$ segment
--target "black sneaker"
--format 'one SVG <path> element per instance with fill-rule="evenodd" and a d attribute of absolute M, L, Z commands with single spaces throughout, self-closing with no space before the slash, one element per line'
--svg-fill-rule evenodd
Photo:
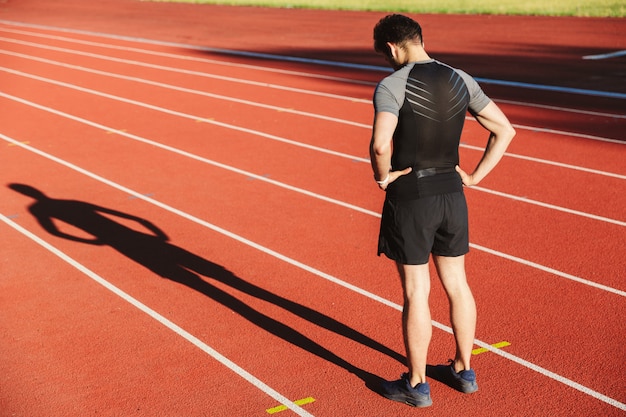
<path fill-rule="evenodd" d="M 410 385 L 408 374 L 404 373 L 399 380 L 382 382 L 381 387 L 381 394 L 385 397 L 389 399 L 407 404 L 414 407 L 427 407 L 433 404 L 430 395 L 430 388 L 428 382 L 421 383 L 414 387 Z"/>
<path fill-rule="evenodd" d="M 457 373 L 454 368 L 454 363 L 452 360 L 449 365 L 441 365 L 437 366 L 438 370 L 438 380 L 455 389 L 463 393 L 472 393 L 478 391 L 478 386 L 476 380 L 476 375 L 474 369 L 464 370 Z"/>

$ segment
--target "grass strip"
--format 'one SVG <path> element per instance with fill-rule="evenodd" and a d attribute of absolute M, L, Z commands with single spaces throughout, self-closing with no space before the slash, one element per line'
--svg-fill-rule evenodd
<path fill-rule="evenodd" d="M 152 0 L 156 1 L 172 1 L 201 4 L 215 4 L 241 6 L 296 8 L 390 12 L 423 13 L 472 14 L 530 15 L 545 16 L 611 17 L 624 17 L 626 13 L 626 2 L 622 0 L 484 0 L 478 1 L 474 0 Z"/>

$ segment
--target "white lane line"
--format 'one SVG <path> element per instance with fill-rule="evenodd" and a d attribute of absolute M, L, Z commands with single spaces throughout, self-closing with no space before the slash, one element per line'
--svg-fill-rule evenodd
<path fill-rule="evenodd" d="M 347 203 L 306 190 L 296 187 L 247 171 L 199 156 L 177 148 L 157 142 L 107 126 L 75 116 L 44 106 L 16 97 L 6 94 L 0 91 L 0 96 L 62 117 L 108 132 L 114 132 L 118 135 L 168 151 L 197 161 L 248 177 L 299 193 L 356 211 L 373 216 L 380 216 L 378 213 Z M 8 137 L 0 133 L 0 138 L 8 138 Z"/>
<path fill-rule="evenodd" d="M 63 67 L 131 81 L 143 83 L 160 87 L 239 103 L 264 108 L 274 109 L 278 111 L 350 125 L 367 129 L 371 129 L 371 124 L 365 124 L 332 117 L 259 103 L 205 92 L 171 85 L 124 75 L 97 70 L 19 53 L 3 50 L 0 53 L 46 63 Z M 616 139 L 612 139 L 589 135 L 515 124 L 514 128 L 565 136 L 577 137 L 599 141 L 621 144 L 625 144 L 626 142 Z M 60 49 L 64 52 L 88 56 L 94 56 L 99 59 L 152 68 L 156 67 L 151 64 L 108 57 L 103 55 L 89 54 L 61 48 L 48 47 L 36 44 L 30 46 L 46 49 L 52 48 L 53 50 Z M 186 73 L 188 75 L 208 75 L 204 73 L 189 72 L 178 68 L 155 66 L 160 70 Z M 371 105 L 371 100 L 363 100 L 345 96 L 334 96 L 330 98 L 337 98 L 351 102 Z M 304 94 L 318 94 L 318 92 L 301 89 L 297 92 Z M 533 161 L 550 165 L 552 161 L 534 158 Z M 27 43 L 4 38 L 0 39 L 16 43 Z M 459 145 L 470 149 L 476 149 L 468 145 Z M 506 153 L 504 155 L 516 157 L 516 154 Z M 602 175 L 603 171 L 595 170 L 593 172 Z M 471 116 L 465 119 L 476 122 Z M 604 175 L 614 176 L 619 174 L 608 173 Z M 240 80 L 237 82 L 250 83 L 246 80 Z M 270 84 L 264 87 L 272 88 Z M 47 82 L 54 82 L 53 79 Z"/>
<path fill-rule="evenodd" d="M 214 59 L 202 58 L 195 56 L 176 54 L 139 48 L 89 41 L 65 37 L 20 30 L 13 30 L 0 27 L 0 32 L 19 34 L 53 40 L 58 40 L 63 42 L 96 47 L 109 49 L 118 51 L 133 52 L 141 54 L 187 61 L 203 63 L 221 66 L 249 69 L 256 71 L 292 75 L 305 78 L 311 78 L 334 81 L 338 81 L 342 83 L 372 86 L 376 86 L 376 82 L 370 81 L 365 81 L 354 79 L 300 71 L 288 70 L 270 67 L 232 62 Z M 81 53 L 77 51 L 74 53 Z M 44 48 L 45 46 L 39 46 Z"/>
<path fill-rule="evenodd" d="M 196 61 L 216 65 L 239 67 L 260 71 L 294 75 L 307 78 L 317 78 L 351 84 L 356 83 L 374 87 L 377 82 L 366 82 L 347 78 L 327 76 L 318 74 L 280 69 L 255 65 L 233 63 L 229 62 L 154 51 L 129 47 L 124 47 L 102 43 L 85 41 L 18 30 L 11 30 L 0 28 L 0 31 L 22 34 L 47 39 L 62 40 L 62 41 L 117 50 L 128 51 L 188 61 Z M 0 37 L 4 41 L 38 48 L 58 51 L 76 55 L 88 56 L 100 59 L 154 68 L 155 64 L 151 64 L 140 61 L 126 60 L 119 58 L 71 49 L 8 38 Z M 626 118 L 626 114 L 605 113 L 530 103 L 508 100 L 496 100 L 499 102 L 521 106 L 543 108 L 563 112 L 568 112 L 613 118 Z M 345 97 L 353 101 L 370 105 L 371 100 Z M 184 71 L 177 67 L 171 67 L 159 66 L 159 69 L 165 69 L 169 71 Z"/>
<path fill-rule="evenodd" d="M 518 364 L 556 381 L 597 399 L 621 410 L 626 410 L 626 404 L 598 392 L 587 387 L 568 378 L 562 376 L 530 362 L 515 356 L 502 349 L 494 348 L 485 343 L 477 344 L 477 345 L 490 350 L 493 353 L 510 360 Z"/>
<path fill-rule="evenodd" d="M 215 78 L 226 81 L 288 91 L 300 94 L 304 94 L 320 96 L 327 98 L 342 100 L 357 103 L 371 105 L 371 100 L 367 100 L 351 97 L 310 90 L 289 87 L 272 84 L 261 83 L 249 80 L 230 77 L 220 76 L 204 72 L 193 71 L 172 67 L 145 63 L 140 61 L 129 60 L 69 49 L 56 47 L 29 42 L 0 37 L 0 41 L 10 42 L 42 49 L 46 49 L 70 54 L 95 58 L 103 60 L 138 66 L 165 71 L 180 73 L 187 75 L 209 78 Z M 519 125 L 515 125 L 516 129 L 521 129 L 544 132 L 561 135 L 579 137 L 593 140 L 624 144 L 623 140 L 605 138 L 592 135 L 574 133 L 536 127 Z M 371 124 L 365 124 L 338 119 L 334 119 L 336 122 L 353 125 L 369 129 L 371 128 Z M 97 71 L 69 64 L 48 60 L 50 64 L 55 65 L 73 67 L 76 69 L 86 71 Z M 284 112 L 306 115 L 310 117 L 317 117 L 310 113 L 296 112 L 289 109 L 283 109 Z M 26 58 L 28 55 L 20 54 L 27 59 L 44 59 L 34 57 Z M 123 77 L 122 75 L 110 73 L 112 76 Z M 17 56 L 15 52 L 6 51 L 7 54 L 13 54 Z M 470 117 L 466 117 L 466 120 L 475 120 Z M 137 81 L 140 79 L 134 78 L 133 81 Z M 612 115 L 606 117 L 612 117 Z"/>
<path fill-rule="evenodd" d="M 286 108 L 218 94 L 208 92 L 159 82 L 137 77 L 129 76 L 66 63 L 29 55 L 0 49 L 0 54 L 3 54 L 20 58 L 39 62 L 64 68 L 100 75 L 106 77 L 119 79 L 153 86 L 186 93 L 217 99 L 217 100 L 228 101 L 251 106 L 273 110 L 283 113 L 289 113 L 317 119 L 365 128 L 370 128 L 370 125 L 350 121 L 329 116 Z"/>
<path fill-rule="evenodd" d="M 561 112 L 581 114 L 595 116 L 610 118 L 621 119 L 626 119 L 626 114 L 609 113 L 576 109 L 572 108 L 568 108 L 557 106 L 536 104 L 511 100 L 502 99 L 498 99 L 497 102 L 516 106 L 525 107 L 529 107 L 546 109 Z"/>
<path fill-rule="evenodd" d="M 152 40 L 143 38 L 108 34 L 104 33 L 24 23 L 0 19 L 0 23 L 8 25 L 32 28 L 99 37 L 161 46 L 174 47 L 206 52 L 211 52 L 236 56 L 266 59 L 282 62 L 294 62 L 331 67 L 348 68 L 360 70 L 383 72 L 387 73 L 391 71 L 388 67 L 350 63 L 342 62 L 262 53 L 196 46 L 187 44 Z M 546 85 L 482 78 L 476 77 L 478 81 L 485 84 L 504 85 L 511 87 L 542 90 L 584 95 L 622 99 L 626 99 L 626 94 L 621 93 Z"/>
<path fill-rule="evenodd" d="M 268 134 L 223 123 L 213 120 L 178 112 L 139 102 L 55 81 L 50 79 L 49 82 L 81 91 L 85 90 L 90 93 L 174 115 L 191 119 L 195 121 L 200 120 L 204 122 L 232 129 L 297 146 L 359 162 L 370 163 L 369 159 L 341 153 Z M 538 201 L 480 187 L 474 187 L 477 191 L 489 192 L 507 198 L 576 215 L 622 226 L 626 226 L 626 222 L 545 203 Z M 42 110 L 73 120 L 109 131 L 117 131 L 115 129 L 93 122 L 10 95 L 0 92 L 0 96 Z M 123 132 L 118 132 L 120 135 L 171 151 L 222 168 L 241 173 L 238 169 L 165 145 L 134 135 Z M 368 210 L 364 209 L 326 197 L 320 196 L 311 192 L 282 184 L 281 186 L 301 193 L 328 201 L 344 206 L 352 208 L 358 211 L 372 213 Z M 0 71 L 15 73 L 39 80 L 43 77 L 40 77 L 1 67 Z M 247 175 L 255 175 L 248 173 Z M 272 181 L 267 179 L 263 180 Z"/>
<path fill-rule="evenodd" d="M 626 297 L 626 291 L 624 291 L 601 284 L 556 270 L 556 269 L 544 266 L 540 264 L 526 260 L 525 259 L 495 251 L 486 247 L 474 244 L 470 244 L 471 247 L 487 253 L 525 265 L 551 274 L 595 288 L 615 294 L 619 296 Z"/>
<path fill-rule="evenodd" d="M 40 150 L 4 135 L 0 133 L 0 138 L 22 148 L 73 170 L 93 179 L 182 217 L 253 248 L 259 251 L 359 294 L 402 312 L 402 306 L 361 288 L 305 264 L 215 225 L 147 196 L 121 185 Z M 626 405 L 616 400 L 548 370 L 525 360 L 496 348 L 485 342 L 475 339 L 475 344 L 538 373 L 620 409 L 626 410 Z M 448 333 L 453 333 L 451 328 L 433 320 L 433 326 Z"/>
<path fill-rule="evenodd" d="M 308 417 L 312 415 L 276 391 L 256 377 L 193 335 L 109 282 L 52 245 L 11 220 L 0 213 L 0 220 L 20 233 L 30 239 L 87 276 L 105 288 L 167 328 L 180 336 L 203 351 L 236 374 L 281 404 L 286 406 L 300 416 Z"/>
<path fill-rule="evenodd" d="M 103 60 L 148 68 L 174 72 L 187 75 L 192 75 L 207 78 L 254 86 L 298 93 L 354 102 L 354 101 L 366 103 L 369 101 L 362 99 L 357 99 L 336 94 L 326 93 L 318 91 L 309 90 L 269 83 L 255 81 L 197 71 L 146 63 L 140 61 L 130 60 L 92 53 L 85 52 L 64 48 L 49 46 L 43 46 L 39 44 L 25 41 L 20 41 L 9 38 L 0 37 L 1 41 L 55 51 L 65 53 L 99 59 Z"/>
<path fill-rule="evenodd" d="M 117 134 L 144 143 L 184 156 L 239 174 L 272 184 L 273 185 L 306 195 L 310 197 L 324 201 L 368 215 L 378 218 L 382 217 L 379 213 L 369 210 L 315 193 L 295 187 L 255 174 L 188 153 L 175 148 L 134 135 L 119 131 L 116 131 Z M 470 243 L 472 248 L 506 259 L 521 263 L 521 264 L 552 273 L 557 276 L 575 281 L 593 287 L 604 289 L 605 286 L 548 267 L 501 252 L 478 245 Z M 49 159 L 54 158 L 54 160 L 67 166 L 68 163 L 41 151 L 36 151 L 41 155 Z M 104 126 L 89 121 L 88 125 L 107 131 L 115 131 Z M 621 296 L 626 296 L 626 292 L 609 287 L 605 287 L 611 289 L 608 291 Z M 0 133 L 0 138 L 17 145 L 19 142 L 7 136 Z M 24 143 L 19 144 L 34 152 L 37 149 L 31 147 Z M 0 92 L 0 97 L 4 94 Z M 75 169 L 73 165 L 71 169 Z"/>
<path fill-rule="evenodd" d="M 626 221 L 617 220 L 584 212 L 537 201 L 522 197 L 487 189 L 479 186 L 473 186 L 469 189 L 474 189 L 483 192 L 506 198 L 525 203 L 535 205 L 553 210 L 591 219 L 613 224 L 624 227 L 626 227 Z"/>
<path fill-rule="evenodd" d="M 526 160 L 541 164 L 559 167 L 583 172 L 626 180 L 626 175 L 624 175 L 606 171 L 602 171 L 594 169 L 553 161 L 543 159 L 529 156 L 505 152 L 505 156 L 516 159 Z M 460 144 L 461 147 L 478 151 L 483 152 L 485 148 L 466 144 Z M 545 133 L 554 134 L 557 132 L 545 130 Z M 626 142 L 616 141 L 616 143 L 626 145 Z M 513 124 L 517 130 L 521 126 Z M 568 134 L 568 136 L 573 136 L 576 134 Z M 541 131 L 536 128 L 532 130 Z"/>
<path fill-rule="evenodd" d="M 626 145 L 626 140 L 618 139 L 613 139 L 595 136 L 586 134 L 571 132 L 562 131 L 549 128 L 543 128 L 524 125 L 516 124 L 512 124 L 516 129 L 520 129 L 527 130 L 534 132 L 540 132 L 555 135 L 574 137 L 588 139 L 605 142 L 618 144 L 622 145 Z"/>
<path fill-rule="evenodd" d="M 352 160 L 357 159 L 363 162 L 370 161 L 366 159 L 355 157 L 351 155 L 299 142 L 293 140 L 230 124 L 221 122 L 198 115 L 193 115 L 168 109 L 142 102 L 113 95 L 82 87 L 22 72 L 3 67 L 0 67 L 0 71 L 2 71 L 16 75 L 29 78 L 94 95 L 160 112 L 179 117 L 214 125 L 233 130 L 238 131 L 265 138 L 324 153 Z"/>
<path fill-rule="evenodd" d="M 146 55 L 150 55 L 176 59 L 180 60 L 200 62 L 216 65 L 250 69 L 257 71 L 271 72 L 308 78 L 317 78 L 326 80 L 337 81 L 349 84 L 358 84 L 372 86 L 376 86 L 376 82 L 358 80 L 351 78 L 338 77 L 299 71 L 286 70 L 278 68 L 267 67 L 256 65 L 245 64 L 204 58 L 200 58 L 193 56 L 168 53 L 144 49 L 83 40 L 66 37 L 12 29 L 0 28 L 0 31 L 53 40 L 58 40 L 64 42 L 110 49 L 114 50 L 134 52 Z M 612 118 L 626 118 L 626 114 L 619 114 L 590 111 L 554 106 L 530 103 L 510 100 L 498 99 L 497 102 L 519 106 L 543 108 L 561 112 L 567 112 Z M 47 48 L 48 45 L 37 44 L 41 48 Z M 369 104 L 371 100 L 362 100 Z M 75 51 L 76 55 L 81 53 L 79 51 Z"/>

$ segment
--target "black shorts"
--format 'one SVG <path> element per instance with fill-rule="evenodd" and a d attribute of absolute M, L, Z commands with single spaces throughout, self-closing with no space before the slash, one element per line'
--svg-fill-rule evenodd
<path fill-rule="evenodd" d="M 391 259 L 402 264 L 420 265 L 428 262 L 430 254 L 453 257 L 464 255 L 469 252 L 468 215 L 466 201 L 463 192 L 455 192 L 410 200 L 395 200 L 387 199 L 384 204 L 381 222 L 378 247 L 378 256 L 382 253 Z"/>

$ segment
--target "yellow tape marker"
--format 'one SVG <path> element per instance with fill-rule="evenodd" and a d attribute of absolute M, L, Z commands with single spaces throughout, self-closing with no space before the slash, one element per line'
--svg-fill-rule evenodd
<path fill-rule="evenodd" d="M 512 344 L 506 341 L 505 341 L 500 342 L 495 344 L 492 344 L 491 346 L 498 349 L 504 347 L 509 346 Z M 472 355 L 477 355 L 483 353 L 490 351 L 489 350 L 485 348 L 479 348 L 472 350 Z"/>
<path fill-rule="evenodd" d="M 9 143 L 6 145 L 10 147 L 13 146 L 18 146 L 17 144 L 13 143 Z M 24 144 L 28 144 L 31 142 L 27 141 L 21 141 L 19 143 Z"/>
<path fill-rule="evenodd" d="M 287 410 L 289 408 L 285 405 L 281 405 L 276 407 L 265 410 L 268 414 L 272 414 Z M 311 403 L 315 401 L 316 400 L 312 397 L 308 397 L 306 398 L 295 401 L 294 400 L 294 404 L 299 405 L 299 406 Z"/>
<path fill-rule="evenodd" d="M 125 129 L 120 129 L 118 130 L 107 130 L 106 133 L 107 134 L 111 135 L 112 134 L 126 133 L 128 131 Z"/>

